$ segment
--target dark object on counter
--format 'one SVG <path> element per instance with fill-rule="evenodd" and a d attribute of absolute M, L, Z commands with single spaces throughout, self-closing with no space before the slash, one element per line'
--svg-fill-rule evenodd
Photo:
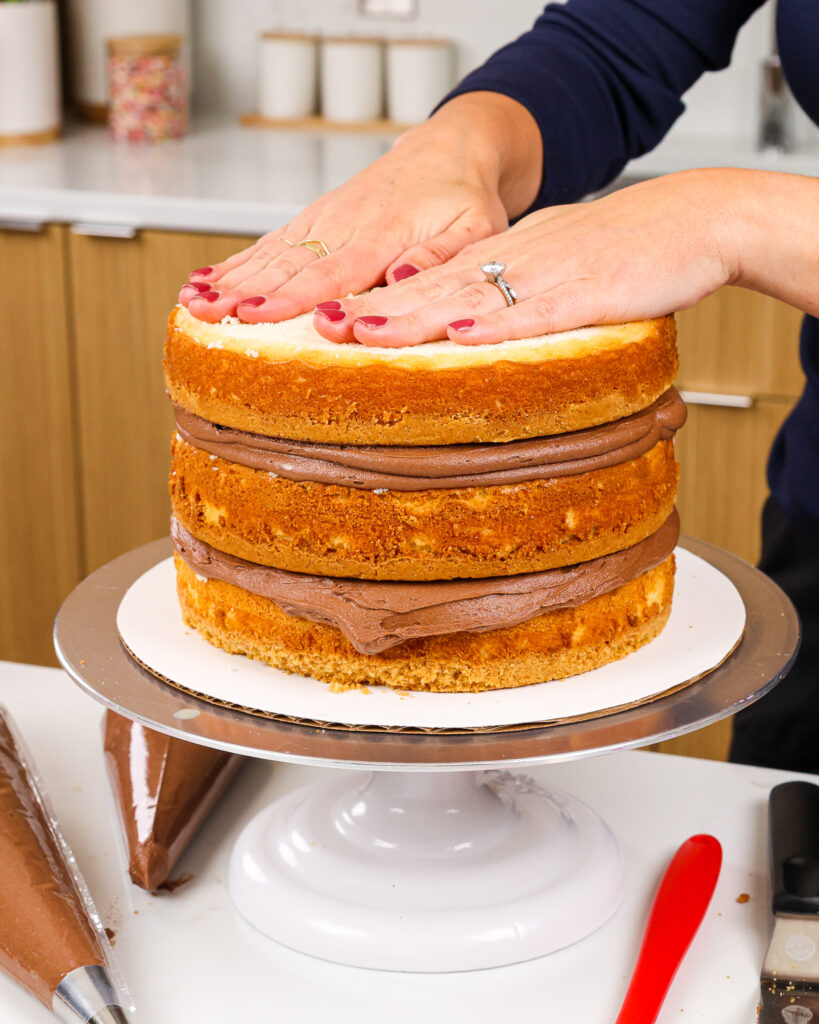
<path fill-rule="evenodd" d="M 118 806 L 129 858 L 129 874 L 134 884 L 152 891 L 165 883 L 177 859 L 247 758 L 168 736 L 108 711 L 106 715 L 104 746 L 109 775 Z"/>
<path fill-rule="evenodd" d="M 127 1020 L 110 975 L 99 923 L 72 856 L 46 806 L 31 762 L 27 759 L 7 711 L 0 707 L 0 912 L 0 967 L 64 1021 L 92 1024 L 126 1024 Z"/>
<path fill-rule="evenodd" d="M 775 916 L 774 932 L 762 967 L 759 1024 L 805 1024 L 819 1014 L 819 786 L 808 782 L 794 781 L 776 786 L 771 792 L 769 804 L 769 827 L 772 909 Z"/>
<path fill-rule="evenodd" d="M 717 883 L 722 861 L 722 849 L 717 839 L 711 835 L 699 834 L 689 838 L 679 847 L 665 872 L 653 902 L 634 973 L 616 1024 L 654 1024 L 672 981 L 702 921 Z"/>

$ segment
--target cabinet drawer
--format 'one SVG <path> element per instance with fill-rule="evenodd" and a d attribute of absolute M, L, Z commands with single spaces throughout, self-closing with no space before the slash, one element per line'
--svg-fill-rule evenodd
<path fill-rule="evenodd" d="M 692 308 L 677 315 L 680 363 L 679 384 L 687 389 L 767 396 L 798 396 L 802 390 L 804 379 L 798 357 L 798 338 L 802 315 L 798 310 L 764 295 L 733 287 L 724 287 Z"/>

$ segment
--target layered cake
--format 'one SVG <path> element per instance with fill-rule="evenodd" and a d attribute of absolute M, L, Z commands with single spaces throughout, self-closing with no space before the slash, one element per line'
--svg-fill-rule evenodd
<path fill-rule="evenodd" d="M 311 314 L 278 324 L 203 323 L 179 306 L 170 315 L 165 353 L 166 386 L 176 412 L 170 484 L 179 599 L 185 621 L 218 647 L 335 684 L 381 683 L 408 690 L 474 691 L 523 685 L 576 674 L 624 656 L 658 635 L 671 609 L 678 522 L 674 506 L 678 473 L 672 438 L 685 419 L 685 407 L 671 385 L 677 369 L 674 320 L 670 317 L 478 346 L 441 341 L 398 350 L 328 342 L 314 331 Z"/>

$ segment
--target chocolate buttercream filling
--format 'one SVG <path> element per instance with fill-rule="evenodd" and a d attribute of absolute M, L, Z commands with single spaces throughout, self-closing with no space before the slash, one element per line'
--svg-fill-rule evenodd
<path fill-rule="evenodd" d="M 686 406 L 675 389 L 668 390 L 648 408 L 615 422 L 566 434 L 505 443 L 463 444 L 424 447 L 331 445 L 274 438 L 215 425 L 175 404 L 177 430 L 183 439 L 194 446 L 227 461 L 294 480 L 372 490 L 412 491 L 510 484 L 575 475 L 615 465 L 637 458 L 652 448 L 658 441 L 670 439 L 686 420 Z"/>
<path fill-rule="evenodd" d="M 192 536 L 174 517 L 171 521 L 171 535 L 178 553 L 196 574 L 230 583 L 273 601 L 284 613 L 338 628 L 358 652 L 371 656 L 410 639 L 463 632 L 484 632 L 518 624 L 548 611 L 575 606 L 611 591 L 664 561 L 675 548 L 679 534 L 679 519 L 676 509 L 656 532 L 633 546 L 577 565 L 528 574 L 470 580 L 418 582 L 369 581 L 310 575 L 262 566 L 219 551 Z"/>
<path fill-rule="evenodd" d="M 80 967 L 105 964 L 105 958 L 87 909 L 75 882 L 52 823 L 48 817 L 30 768 L 5 715 L 0 708 L 0 898 L 0 968 L 21 984 L 50 1009 L 55 991 L 66 975 Z"/>
<path fill-rule="evenodd" d="M 105 718 L 104 752 L 129 852 L 129 874 L 134 883 L 146 889 L 155 889 L 165 883 L 178 858 L 246 759 L 240 756 L 165 735 L 109 711 Z"/>

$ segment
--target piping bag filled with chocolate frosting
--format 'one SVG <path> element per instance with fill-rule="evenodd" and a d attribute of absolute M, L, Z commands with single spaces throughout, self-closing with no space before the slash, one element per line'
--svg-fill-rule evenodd
<path fill-rule="evenodd" d="M 117 802 L 129 859 L 129 875 L 136 885 L 152 891 L 165 883 L 177 859 L 247 758 L 165 735 L 107 710 L 105 721 L 104 749 L 111 783 Z"/>
<path fill-rule="evenodd" d="M 130 996 L 111 969 L 110 950 L 101 922 L 73 856 L 45 799 L 35 771 L 7 711 L 0 706 L 0 929 L 0 967 L 67 1024 L 128 1024 L 124 1004 L 130 1005 Z"/>

